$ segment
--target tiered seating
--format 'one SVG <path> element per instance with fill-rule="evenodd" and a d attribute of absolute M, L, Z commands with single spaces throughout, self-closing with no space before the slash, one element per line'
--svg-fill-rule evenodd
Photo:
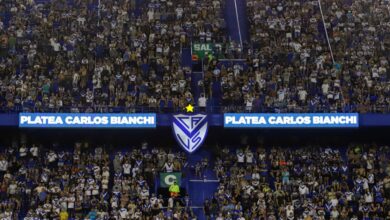
<path fill-rule="evenodd" d="M 193 215 L 190 209 L 185 206 L 185 194 L 177 198 L 171 198 L 161 194 L 156 194 L 159 183 L 159 172 L 184 172 L 184 166 L 187 158 L 181 153 L 175 153 L 171 150 L 167 150 L 148 147 L 146 143 L 139 149 L 127 149 L 122 151 L 114 150 L 109 150 L 104 146 L 92 146 L 87 143 L 76 143 L 73 148 L 56 145 L 48 147 L 34 145 L 30 146 L 24 144 L 18 148 L 10 147 L 0 155 L 0 172 L 2 204 L 0 218 L 5 219 L 53 219 L 64 215 L 71 219 L 91 218 L 95 214 L 99 219 L 116 218 L 128 219 L 151 218 L 156 216 L 173 217 L 179 219 L 188 218 Z"/>
<path fill-rule="evenodd" d="M 299 148 L 274 148 L 239 149 L 235 152 L 230 152 L 228 148 L 219 155 L 222 159 L 217 162 L 216 171 L 221 180 L 217 194 L 204 204 L 207 216 L 216 216 L 220 219 L 336 219 L 382 219 L 386 217 L 388 211 L 385 200 L 386 196 L 386 182 L 390 181 L 387 173 L 390 150 L 388 146 L 360 146 L 352 145 L 348 149 L 344 148 L 319 147 Z"/>
<path fill-rule="evenodd" d="M 387 1 L 377 1 L 373 4 L 363 1 L 321 1 L 326 27 L 329 34 L 329 42 L 333 50 L 334 63 L 329 49 L 318 1 L 290 1 L 286 2 L 262 0 L 247 0 L 248 14 L 251 26 L 251 40 L 253 47 L 247 62 L 250 67 L 246 69 L 239 66 L 235 68 L 228 68 L 212 67 L 213 78 L 220 87 L 214 89 L 221 93 L 221 105 L 226 106 L 225 111 L 290 112 L 388 112 L 389 102 L 388 95 L 389 91 L 389 58 L 388 54 L 389 40 L 389 32 L 388 23 L 389 15 Z"/>

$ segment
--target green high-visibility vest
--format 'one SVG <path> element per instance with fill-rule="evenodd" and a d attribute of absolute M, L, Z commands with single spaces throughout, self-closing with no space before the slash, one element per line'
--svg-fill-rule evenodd
<path fill-rule="evenodd" d="M 174 184 L 170 186 L 169 189 L 170 192 L 179 193 L 180 191 L 180 189 L 178 185 Z"/>

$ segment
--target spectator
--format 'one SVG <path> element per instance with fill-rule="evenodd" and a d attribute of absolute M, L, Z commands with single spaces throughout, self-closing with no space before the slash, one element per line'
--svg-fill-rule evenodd
<path fill-rule="evenodd" d="M 178 197 L 180 194 L 180 188 L 176 181 L 169 187 L 169 190 L 171 197 Z"/>
<path fill-rule="evenodd" d="M 381 198 L 384 191 L 378 186 L 386 182 L 386 175 L 379 174 L 375 175 L 368 170 L 375 167 L 389 167 L 384 156 L 389 149 L 387 146 L 380 147 L 374 146 L 359 147 L 353 146 L 348 149 L 344 148 L 324 148 L 316 147 L 291 149 L 287 148 L 270 148 L 267 154 L 261 149 L 255 150 L 260 153 L 255 158 L 253 165 L 244 167 L 229 160 L 229 156 L 223 155 L 223 161 L 216 163 L 217 166 L 224 166 L 220 169 L 216 169 L 220 182 L 217 192 L 211 199 L 216 202 L 218 208 L 215 212 L 211 213 L 210 209 L 204 209 L 205 213 L 209 215 L 216 214 L 220 219 L 229 218 L 237 218 L 254 219 L 259 218 L 312 219 L 316 218 L 323 219 L 338 219 L 342 217 L 361 219 L 375 216 L 379 219 L 384 218 L 386 211 L 382 213 L 385 203 Z M 238 150 L 235 156 L 237 161 L 241 160 L 239 156 L 242 151 Z M 254 148 L 246 147 L 246 154 L 250 151 L 254 152 Z M 266 161 L 271 166 L 262 166 L 262 161 Z M 378 159 L 378 151 L 382 156 Z M 345 155 L 340 151 L 346 151 Z"/>
<path fill-rule="evenodd" d="M 198 99 L 198 104 L 199 110 L 200 112 L 204 112 L 206 111 L 207 99 L 203 93 L 202 93 Z"/>

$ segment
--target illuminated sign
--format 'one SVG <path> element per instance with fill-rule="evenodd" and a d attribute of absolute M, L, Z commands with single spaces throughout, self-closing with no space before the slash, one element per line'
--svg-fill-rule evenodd
<path fill-rule="evenodd" d="M 156 114 L 120 114 L 90 113 L 92 114 L 74 113 L 19 113 L 19 127 L 30 128 L 156 128 Z"/>
<path fill-rule="evenodd" d="M 352 127 L 354 128 L 359 127 L 359 117 L 357 113 L 341 113 L 327 114 L 317 113 L 297 114 L 293 113 L 287 114 L 251 114 L 226 113 L 224 116 L 224 127 L 237 128 L 339 128 Z"/>

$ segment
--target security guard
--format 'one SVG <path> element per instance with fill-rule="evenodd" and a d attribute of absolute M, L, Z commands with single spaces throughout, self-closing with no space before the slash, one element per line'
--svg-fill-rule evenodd
<path fill-rule="evenodd" d="M 180 192 L 180 188 L 176 181 L 169 187 L 169 190 L 171 197 L 175 197 L 174 198 L 179 196 Z"/>

